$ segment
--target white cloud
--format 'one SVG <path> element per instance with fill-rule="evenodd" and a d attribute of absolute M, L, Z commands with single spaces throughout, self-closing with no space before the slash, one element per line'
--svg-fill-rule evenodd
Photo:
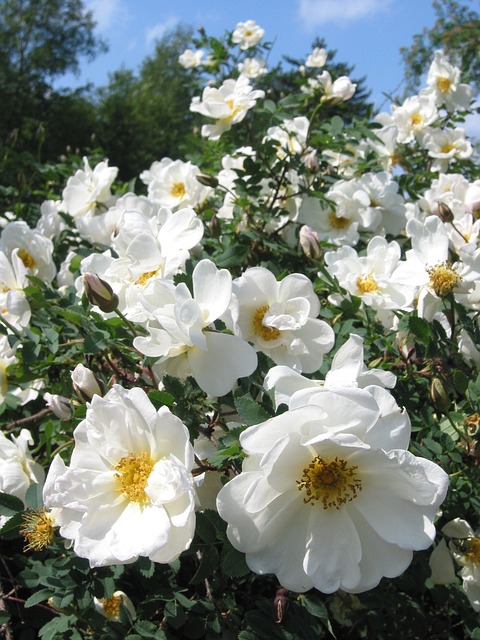
<path fill-rule="evenodd" d="M 172 17 L 164 22 L 159 23 L 147 29 L 145 35 L 146 42 L 147 46 L 153 43 L 155 40 L 160 39 L 169 31 L 175 27 L 179 22 L 178 18 Z"/>
<path fill-rule="evenodd" d="M 96 23 L 96 29 L 102 33 L 106 32 L 115 25 L 118 26 L 119 22 L 124 22 L 129 20 L 129 13 L 127 7 L 124 5 L 122 0 L 101 0 L 101 3 L 97 0 L 87 0 L 85 3 L 85 8 L 93 13 L 93 17 Z"/>
<path fill-rule="evenodd" d="M 345 23 L 361 19 L 365 17 L 374 15 L 385 11 L 392 2 L 392 0 L 299 0 L 298 11 L 299 17 L 307 27 L 312 27 L 327 23 Z"/>

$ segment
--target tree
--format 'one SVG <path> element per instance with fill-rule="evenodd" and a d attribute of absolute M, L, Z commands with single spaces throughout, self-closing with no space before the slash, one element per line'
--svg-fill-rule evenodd
<path fill-rule="evenodd" d="M 0 121 L 0 159 L 12 154 L 11 143 L 15 141 L 14 155 L 37 154 L 42 147 L 42 139 L 55 129 L 55 133 L 42 148 L 50 153 L 41 159 L 51 159 L 64 150 L 66 145 L 86 144 L 93 132 L 91 128 L 92 115 L 81 92 L 71 93 L 54 91 L 53 80 L 68 71 L 78 71 L 80 55 L 92 59 L 106 49 L 106 44 L 94 34 L 95 23 L 91 13 L 84 8 L 83 0 L 0 0 L 0 102 L 2 106 L 2 117 Z M 69 125 L 59 133 L 58 116 L 60 107 L 64 122 L 75 122 L 75 135 L 69 137 L 64 135 L 71 130 Z M 8 173 L 8 166 L 3 166 L 3 174 Z M 12 173 L 19 168 L 11 167 Z M 77 98 L 83 105 L 76 104 Z"/>
<path fill-rule="evenodd" d="M 480 51 L 478 44 L 480 37 L 480 16 L 477 10 L 471 8 L 472 4 L 478 4 L 472 0 L 466 0 L 466 4 L 454 0 L 433 0 L 432 4 L 437 18 L 432 28 L 425 28 L 422 33 L 414 36 L 413 45 L 400 49 L 405 65 L 405 78 L 406 82 L 405 93 L 410 93 L 418 89 L 423 75 L 427 70 L 436 49 L 444 49 L 451 59 L 462 71 L 462 81 L 471 83 L 480 91 Z"/>

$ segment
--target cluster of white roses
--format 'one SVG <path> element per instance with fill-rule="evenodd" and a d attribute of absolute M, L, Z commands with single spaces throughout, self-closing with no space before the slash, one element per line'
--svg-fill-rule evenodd
<path fill-rule="evenodd" d="M 155 381 L 161 387 L 163 376 L 193 377 L 205 393 L 220 398 L 235 389 L 239 379 L 254 374 L 260 351 L 274 363 L 264 381 L 264 390 L 288 410 L 243 432 L 239 440 L 246 455 L 242 470 L 221 489 L 215 502 L 232 544 L 246 554 L 247 563 L 255 573 L 274 573 L 283 586 L 300 593 L 314 587 L 327 594 L 340 589 L 354 594 L 375 587 L 383 577 L 397 577 L 409 566 L 414 551 L 428 548 L 435 539 L 434 519 L 448 489 L 448 476 L 438 465 L 409 453 L 410 420 L 392 396 L 395 375 L 365 366 L 362 339 L 355 334 L 339 348 L 323 380 L 312 380 L 302 375 L 318 372 L 324 357 L 334 346 L 334 331 L 320 316 L 320 301 L 309 278 L 297 272 L 278 279 L 265 266 L 247 268 L 237 279 L 208 259 L 197 260 L 190 287 L 174 279 L 200 251 L 205 228 L 199 213 L 207 200 L 217 198 L 219 219 L 232 219 L 238 214 L 235 189 L 247 158 L 255 159 L 256 150 L 246 146 L 223 158 L 218 178 L 222 197 L 196 179 L 201 170 L 190 162 L 163 158 L 140 175 L 149 195 L 114 195 L 111 188 L 118 171 L 104 160 L 92 169 L 88 162 L 68 180 L 61 201 L 44 203 L 36 230 L 21 222 L 7 221 L 0 237 L 0 307 L 5 327 L 20 339 L 31 318 L 24 290 L 31 275 L 60 288 L 75 285 L 79 302 L 86 282 L 106 282 L 113 307 L 93 306 L 105 318 L 117 312 L 140 329 L 131 346 L 151 360 Z M 480 182 L 443 172 L 453 161 L 470 156 L 471 147 L 459 129 L 435 129 L 440 110 L 466 110 L 473 95 L 440 51 L 436 53 L 425 92 L 378 118 L 377 140 L 366 141 L 344 157 L 315 150 L 309 144 L 309 120 L 302 115 L 265 130 L 261 144 L 274 145 L 278 166 L 291 157 L 301 161 L 303 171 L 290 169 L 280 190 L 265 180 L 257 197 L 261 206 L 273 201 L 283 210 L 265 229 L 280 230 L 287 243 L 301 245 L 307 255 L 319 255 L 318 241 L 329 241 L 330 249 L 324 256 L 326 270 L 344 289 L 329 298 L 335 305 L 348 295 L 360 297 L 387 327 L 395 326 L 396 312 L 415 310 L 427 320 L 438 317 L 442 300 L 450 294 L 472 314 L 479 311 L 480 252 L 477 241 Z M 199 486 L 206 478 L 195 466 L 195 454 L 186 426 L 166 407 L 156 410 L 143 390 L 114 385 L 106 392 L 81 363 L 71 376 L 76 394 L 88 401 L 86 416 L 74 431 L 74 448 L 68 465 L 56 455 L 46 477 L 43 494 L 49 520 L 78 555 L 94 566 L 134 562 L 140 555 L 161 563 L 171 562 L 190 546 L 194 535 Z M 227 79 L 219 88 L 207 86 L 190 108 L 213 121 L 203 126 L 202 135 L 214 141 L 245 117 L 265 92 L 253 89 L 248 79 L 263 74 L 261 61 L 245 60 L 239 77 Z M 42 482 L 42 474 L 27 452 L 30 435 L 24 431 L 18 439 L 0 441 L 0 488 L 23 499 L 29 482 Z M 393 176 L 402 144 L 427 149 L 438 177 L 416 202 L 406 200 Z M 79 278 L 69 270 L 74 250 L 56 272 L 52 240 L 69 226 L 69 216 L 78 236 L 92 244 L 92 253 L 81 261 Z M 347 77 L 333 82 L 327 70 L 306 85 L 308 93 L 322 88 L 323 101 L 349 100 L 356 88 Z M 230 39 L 244 52 L 258 45 L 264 32 L 253 20 L 238 24 Z M 9 388 L 7 369 L 16 352 L 4 338 L 0 343 L 0 402 L 5 392 L 32 393 Z M 319 200 L 315 175 L 321 162 L 341 175 Z M 357 175 L 355 162 L 373 152 L 383 170 Z M 458 336 L 466 357 L 480 366 L 480 355 L 464 330 Z M 316 48 L 305 61 L 308 68 L 323 68 L 328 54 Z M 186 68 L 200 65 L 204 52 L 187 50 L 179 61 Z M 478 547 L 468 577 L 468 588 L 478 596 Z M 58 400 L 47 393 L 48 404 L 59 416 Z M 370 240 L 362 254 L 355 249 L 364 238 Z"/>

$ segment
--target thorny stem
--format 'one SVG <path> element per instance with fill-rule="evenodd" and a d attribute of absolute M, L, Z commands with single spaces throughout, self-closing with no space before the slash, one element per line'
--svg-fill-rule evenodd
<path fill-rule="evenodd" d="M 52 412 L 50 408 L 44 408 L 35 414 L 16 420 L 6 425 L 3 429 L 4 431 L 8 431 L 18 426 L 29 423 L 41 418 L 47 414 Z"/>

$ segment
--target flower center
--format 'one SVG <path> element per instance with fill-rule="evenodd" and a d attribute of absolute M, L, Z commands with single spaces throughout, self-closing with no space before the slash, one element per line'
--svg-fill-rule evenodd
<path fill-rule="evenodd" d="M 150 279 L 158 273 L 159 269 L 156 269 L 158 270 L 143 273 L 135 282 L 135 284 L 142 285 L 142 286 L 146 284 L 149 280 Z"/>
<path fill-rule="evenodd" d="M 376 280 L 373 275 L 369 274 L 365 275 L 360 275 L 356 281 L 356 285 L 360 295 L 363 295 L 367 293 L 375 293 L 379 288 L 378 284 Z"/>
<path fill-rule="evenodd" d="M 101 598 L 100 601 L 103 606 L 103 611 L 106 617 L 110 619 L 115 619 L 119 617 L 120 605 L 122 601 L 122 597 L 113 595 L 109 598 Z"/>
<path fill-rule="evenodd" d="M 20 533 L 25 539 L 24 551 L 32 550 L 39 551 L 53 542 L 54 534 L 54 523 L 49 513 L 43 509 L 39 510 L 32 510 L 24 513 L 22 524 L 20 528 Z"/>
<path fill-rule="evenodd" d="M 331 227 L 338 230 L 344 229 L 349 227 L 351 222 L 349 218 L 342 217 L 340 216 L 336 216 L 334 212 L 330 212 L 328 216 Z"/>
<path fill-rule="evenodd" d="M 430 285 L 437 296 L 441 297 L 447 295 L 457 285 L 460 280 L 460 277 L 456 271 L 445 262 L 426 270 L 430 277 Z"/>
<path fill-rule="evenodd" d="M 18 252 L 18 256 L 22 261 L 24 265 L 27 269 L 31 269 L 35 267 L 35 261 L 33 257 L 24 248 L 20 248 Z"/>
<path fill-rule="evenodd" d="M 467 541 L 467 555 L 468 559 L 476 565 L 480 565 L 480 538 L 472 538 Z"/>
<path fill-rule="evenodd" d="M 358 466 L 351 465 L 346 461 L 337 457 L 333 460 L 328 461 L 316 455 L 308 467 L 304 468 L 301 480 L 297 481 L 298 489 L 305 491 L 306 495 L 303 500 L 305 504 L 309 503 L 312 505 L 319 500 L 325 510 L 334 508 L 338 510 L 344 504 L 355 499 L 362 488 L 361 481 L 357 473 Z"/>
<path fill-rule="evenodd" d="M 279 338 L 281 334 L 280 330 L 274 327 L 269 327 L 263 324 L 263 320 L 265 315 L 269 309 L 269 305 L 265 305 L 256 309 L 253 315 L 253 325 L 254 333 L 266 341 L 270 341 L 275 340 Z"/>
<path fill-rule="evenodd" d="M 422 117 L 419 113 L 414 113 L 416 114 L 412 114 L 411 118 L 410 118 L 412 126 L 415 127 L 419 125 L 423 122 L 423 118 Z"/>
<path fill-rule="evenodd" d="M 143 506 L 147 503 L 149 499 L 145 491 L 148 480 L 154 466 L 154 462 L 151 459 L 148 453 L 144 452 L 138 455 L 131 453 L 127 456 L 123 457 L 115 467 L 115 478 L 117 482 L 117 491 L 124 494 L 130 501 L 136 502 Z"/>
<path fill-rule="evenodd" d="M 452 83 L 451 82 L 448 78 L 443 77 L 439 77 L 438 79 L 437 77 L 437 86 L 439 91 L 443 93 L 445 93 L 449 91 L 451 87 Z"/>
<path fill-rule="evenodd" d="M 444 154 L 447 154 L 456 148 L 450 143 L 446 143 L 440 148 L 440 152 Z"/>
<path fill-rule="evenodd" d="M 176 198 L 182 198 L 185 196 L 186 190 L 184 182 L 178 182 L 173 185 L 171 191 L 171 195 Z"/>

